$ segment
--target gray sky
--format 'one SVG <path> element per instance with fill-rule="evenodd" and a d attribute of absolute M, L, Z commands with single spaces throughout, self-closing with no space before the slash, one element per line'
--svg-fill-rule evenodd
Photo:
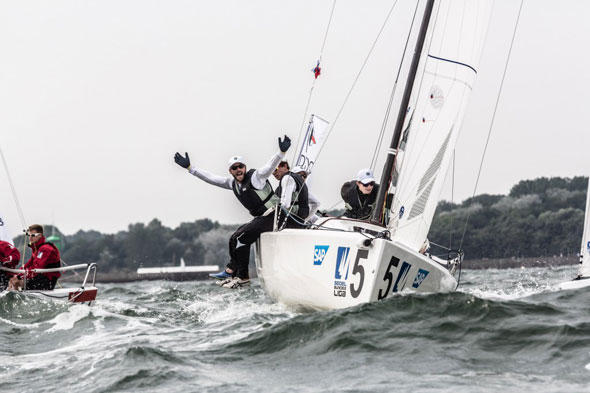
<path fill-rule="evenodd" d="M 225 223 L 245 222 L 249 217 L 230 191 L 214 188 L 187 174 L 172 162 L 174 151 L 189 151 L 193 164 L 224 175 L 228 156 L 242 153 L 251 168 L 264 164 L 276 149 L 276 137 L 286 133 L 296 140 L 328 18 L 332 1 L 142 1 L 0 1 L 0 140 L 28 223 L 54 223 L 68 234 L 83 228 L 115 233 L 133 222 L 146 222 L 157 216 L 167 226 L 206 217 Z M 478 192 L 505 193 L 518 180 L 543 176 L 588 175 L 586 151 L 590 138 L 585 117 L 590 100 L 589 1 L 526 1 Z M 327 208 L 338 202 L 340 185 L 370 163 L 397 66 L 414 1 L 400 0 L 319 160 L 314 175 L 313 191 Z M 393 1 L 338 1 L 323 56 L 322 73 L 314 92 L 311 111 L 333 121 Z M 496 2 L 477 82 L 457 147 L 455 198 L 458 202 L 471 194 L 520 2 L 504 0 Z M 3 169 L 0 207 L 15 229 L 20 227 Z"/>

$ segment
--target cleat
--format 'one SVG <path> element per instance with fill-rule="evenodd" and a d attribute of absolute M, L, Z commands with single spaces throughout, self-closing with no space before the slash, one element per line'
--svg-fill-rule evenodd
<path fill-rule="evenodd" d="M 243 279 L 236 277 L 221 285 L 223 288 L 236 289 L 250 285 L 250 279 Z"/>
<path fill-rule="evenodd" d="M 209 277 L 221 280 L 226 280 L 224 279 L 232 278 L 232 274 L 228 273 L 224 270 L 221 270 L 223 271 L 217 273 L 213 273 L 209 274 Z"/>

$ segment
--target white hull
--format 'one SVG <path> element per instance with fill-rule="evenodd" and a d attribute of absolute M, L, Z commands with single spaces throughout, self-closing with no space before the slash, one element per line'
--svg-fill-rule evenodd
<path fill-rule="evenodd" d="M 446 268 L 429 257 L 412 251 L 400 244 L 384 239 L 375 239 L 367 248 L 362 242 L 368 238 L 361 233 L 349 231 L 288 229 L 278 232 L 263 233 L 257 248 L 256 266 L 258 275 L 264 288 L 273 299 L 288 305 L 307 307 L 315 309 L 337 309 L 382 299 L 395 293 L 406 292 L 432 293 L 437 292 L 448 292 L 456 290 L 457 282 Z M 338 225 L 354 225 L 359 227 L 383 229 L 369 224 L 346 220 L 336 220 Z"/>
<path fill-rule="evenodd" d="M 568 290 L 584 288 L 590 286 L 590 277 L 586 277 L 582 279 L 578 279 L 561 283 L 556 287 L 560 290 Z"/>

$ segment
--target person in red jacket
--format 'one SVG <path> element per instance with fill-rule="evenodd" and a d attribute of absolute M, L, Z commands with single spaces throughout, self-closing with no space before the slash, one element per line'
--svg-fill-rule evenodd
<path fill-rule="evenodd" d="M 15 269 L 20 261 L 20 254 L 17 248 L 8 242 L 4 241 L 0 241 L 0 265 L 7 268 Z M 0 271 L 0 290 L 4 289 L 8 284 L 9 279 L 15 274 L 3 271 Z"/>
<path fill-rule="evenodd" d="M 32 269 L 43 269 L 56 268 L 60 267 L 60 253 L 56 246 L 51 243 L 47 242 L 43 234 L 43 226 L 34 224 L 29 227 L 28 232 L 30 240 L 29 245 L 32 250 L 32 256 L 23 268 L 26 270 L 26 281 L 20 276 L 16 276 L 10 279 L 9 288 L 17 290 L 23 288 L 26 290 L 34 289 L 39 290 L 50 290 L 54 288 L 57 281 L 61 274 L 60 272 L 38 273 L 33 272 Z"/>

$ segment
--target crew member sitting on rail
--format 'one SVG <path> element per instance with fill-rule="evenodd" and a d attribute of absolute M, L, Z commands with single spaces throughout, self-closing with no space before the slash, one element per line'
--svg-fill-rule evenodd
<path fill-rule="evenodd" d="M 33 289 L 38 290 L 53 290 L 58 279 L 62 274 L 59 272 L 35 273 L 32 269 L 44 269 L 59 268 L 61 259 L 59 251 L 56 246 L 51 243 L 47 242 L 43 234 L 43 226 L 35 224 L 28 227 L 29 245 L 32 250 L 32 256 L 24 267 L 26 278 L 21 275 L 15 276 L 10 279 L 8 289 L 12 289 L 17 290 L 22 289 L 29 290 Z"/>
<path fill-rule="evenodd" d="M 6 268 L 15 269 L 20 261 L 20 253 L 17 248 L 8 242 L 4 241 L 0 241 L 0 262 L 1 266 Z M 3 271 L 0 271 L 0 291 L 6 288 L 10 279 L 15 274 Z"/>
<path fill-rule="evenodd" d="M 359 171 L 356 179 L 345 183 L 341 189 L 341 195 L 345 203 L 346 212 L 343 214 L 346 217 L 363 220 L 369 219 L 375 204 L 379 188 L 375 181 L 372 170 L 368 168 Z"/>
<path fill-rule="evenodd" d="M 184 156 L 177 152 L 174 157 L 175 162 L 180 166 L 187 169 L 189 173 L 210 184 L 232 191 L 238 200 L 254 217 L 250 222 L 239 227 L 231 236 L 229 242 L 230 261 L 225 270 L 209 276 L 220 279 L 219 284 L 225 288 L 236 289 L 250 284 L 248 265 L 249 265 L 250 247 L 259 237 L 264 232 L 272 231 L 274 222 L 274 211 L 279 199 L 275 194 L 268 180 L 272 172 L 284 157 L 291 144 L 290 138 L 285 135 L 283 140 L 278 138 L 279 152 L 273 155 L 267 164 L 261 168 L 248 170 L 241 156 L 234 156 L 229 159 L 228 168 L 231 177 L 215 175 L 202 169 L 192 166 L 187 152 Z"/>
<path fill-rule="evenodd" d="M 276 195 L 280 197 L 280 201 L 282 209 L 281 216 L 283 217 L 287 216 L 286 228 L 300 228 L 304 227 L 304 223 L 309 214 L 308 189 L 303 178 L 299 175 L 294 173 L 289 170 L 289 164 L 285 161 L 281 161 L 277 167 L 273 172 L 273 176 L 279 181 L 279 185 L 275 191 Z M 282 226 L 283 220 L 279 220 L 279 226 Z"/>
<path fill-rule="evenodd" d="M 312 224 L 316 222 L 320 218 L 316 213 L 320 207 L 320 203 L 318 199 L 311 193 L 309 186 L 307 182 L 307 178 L 310 174 L 308 171 L 299 166 L 293 168 L 292 172 L 298 174 L 306 183 L 308 190 L 308 197 L 309 213 L 307 219 L 306 217 L 306 222 Z"/>

